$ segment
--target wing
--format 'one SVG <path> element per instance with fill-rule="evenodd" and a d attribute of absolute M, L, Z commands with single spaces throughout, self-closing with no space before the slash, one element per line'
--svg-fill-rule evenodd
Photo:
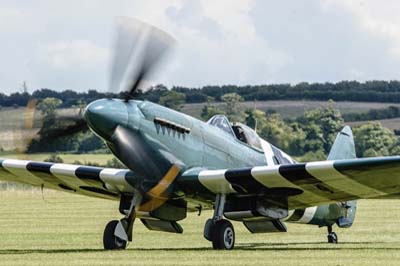
<path fill-rule="evenodd" d="M 400 156 L 392 157 L 368 158 L 344 160 L 324 161 L 283 165 L 267 166 L 248 168 L 221 170 L 188 171 L 178 180 L 182 187 L 187 187 L 193 191 L 217 193 L 256 194 L 266 197 L 284 197 L 288 199 L 289 209 L 303 208 L 331 203 L 357 199 L 372 198 L 400 198 Z"/>
<path fill-rule="evenodd" d="M 7 159 L 0 159 L 0 180 L 28 184 L 34 186 L 38 186 L 90 196 L 111 199 L 119 199 L 119 195 L 123 192 L 128 193 L 134 193 L 134 187 L 129 184 L 129 180 L 133 180 L 135 177 L 134 173 L 125 169 L 117 169 L 94 167 L 76 165 L 41 162 Z"/>

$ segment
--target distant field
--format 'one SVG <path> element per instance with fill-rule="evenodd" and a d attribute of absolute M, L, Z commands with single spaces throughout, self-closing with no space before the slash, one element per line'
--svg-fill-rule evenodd
<path fill-rule="evenodd" d="M 255 107 L 264 111 L 271 109 L 275 110 L 279 113 L 284 117 L 291 118 L 296 117 L 302 114 L 307 110 L 314 109 L 320 107 L 328 106 L 331 103 L 327 101 L 258 101 L 256 102 L 243 102 L 245 108 L 253 108 Z M 382 103 L 360 102 L 334 102 L 332 107 L 339 109 L 342 113 L 365 112 L 371 109 L 379 109 L 386 108 L 390 106 L 395 106 L 400 107 L 400 103 Z M 188 114 L 196 117 L 200 117 L 202 108 L 206 104 L 202 103 L 198 103 L 194 104 L 187 104 L 183 107 L 182 111 Z M 216 106 L 221 106 L 223 103 L 215 103 Z"/>
<path fill-rule="evenodd" d="M 392 119 L 386 119 L 370 121 L 371 122 L 380 122 L 384 127 L 392 129 L 400 129 L 400 118 L 394 118 Z M 351 126 L 357 126 L 366 123 L 366 121 L 358 121 L 356 122 L 349 122 L 348 124 Z"/>
<path fill-rule="evenodd" d="M 400 254 L 400 228 L 398 224 L 400 218 L 399 201 L 391 200 L 368 200 L 360 201 L 354 226 L 349 229 L 335 229 L 339 236 L 340 243 L 335 245 L 326 243 L 326 229 L 315 226 L 288 224 L 289 233 L 261 234 L 252 235 L 239 223 L 235 223 L 236 237 L 236 249 L 232 251 L 215 251 L 211 249 L 210 243 L 203 238 L 203 224 L 211 216 L 211 212 L 203 212 L 199 218 L 196 213 L 191 213 L 186 220 L 181 222 L 185 232 L 181 235 L 149 231 L 138 221 L 134 226 L 134 242 L 129 245 L 127 251 L 102 251 L 102 233 L 105 225 L 109 220 L 122 218 L 118 212 L 118 202 L 109 201 L 44 190 L 43 199 L 39 190 L 25 191 L 6 191 L 0 193 L 0 265 L 179 265 L 282 265 L 286 266 L 296 265 L 353 266 L 376 265 L 388 266 L 399 264 Z"/>

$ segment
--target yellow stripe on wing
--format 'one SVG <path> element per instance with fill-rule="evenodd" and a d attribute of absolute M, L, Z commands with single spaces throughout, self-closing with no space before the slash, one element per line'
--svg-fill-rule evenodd
<path fill-rule="evenodd" d="M 173 182 L 177 177 L 179 175 L 180 169 L 177 165 L 172 165 L 171 167 L 163 178 L 159 181 L 157 185 L 147 192 L 147 195 L 151 197 L 151 200 L 148 201 L 138 207 L 137 211 L 141 211 L 148 212 L 158 208 L 164 204 L 168 199 L 168 195 L 164 194 L 167 189 Z"/>

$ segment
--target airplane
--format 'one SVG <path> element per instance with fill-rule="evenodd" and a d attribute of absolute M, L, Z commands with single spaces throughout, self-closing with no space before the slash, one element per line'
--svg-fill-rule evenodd
<path fill-rule="evenodd" d="M 116 169 L 67 164 L 9 159 L 0 159 L 0 180 L 23 183 L 87 196 L 119 201 L 119 210 L 123 219 L 110 221 L 104 228 L 103 245 L 106 250 L 126 249 L 127 242 L 132 241 L 134 221 L 139 219 L 148 229 L 179 234 L 184 230 L 178 222 L 186 218 L 188 212 L 199 212 L 213 209 L 213 214 L 204 227 L 204 237 L 212 243 L 213 250 L 232 250 L 235 245 L 235 230 L 230 220 L 239 221 L 252 233 L 287 232 L 286 223 L 299 223 L 327 227 L 329 243 L 338 243 L 338 237 L 332 227 L 349 228 L 355 219 L 358 199 L 392 199 L 400 197 L 400 156 L 369 158 L 356 158 L 353 135 L 350 127 L 345 126 L 338 134 L 326 161 L 302 163 L 296 161 L 283 151 L 259 137 L 253 129 L 241 123 L 231 122 L 223 115 L 217 115 L 205 122 L 182 113 L 148 101 L 134 99 L 135 92 L 167 49 L 171 47 L 172 39 L 162 31 L 145 23 L 129 18 L 119 18 L 118 33 L 111 83 L 125 91 L 123 99 L 102 99 L 94 101 L 86 107 L 83 118 L 90 130 L 103 140 L 114 155 L 128 168 Z M 139 43 L 141 52 L 136 52 Z M 77 130 L 83 123 L 77 123 Z"/>

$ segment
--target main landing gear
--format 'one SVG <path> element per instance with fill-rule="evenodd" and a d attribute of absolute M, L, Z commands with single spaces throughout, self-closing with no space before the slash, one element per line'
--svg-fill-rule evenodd
<path fill-rule="evenodd" d="M 112 220 L 106 225 L 103 236 L 103 241 L 104 249 L 107 250 L 125 249 L 127 244 L 127 240 L 125 240 L 115 235 L 115 232 L 120 223 L 120 221 L 116 220 Z"/>
<path fill-rule="evenodd" d="M 328 243 L 338 243 L 338 237 L 336 233 L 332 231 L 332 225 L 331 225 L 327 227 L 328 229 L 328 233 L 327 237 L 328 239 Z"/>
<path fill-rule="evenodd" d="M 223 213 L 225 202 L 226 196 L 223 194 L 219 194 L 216 198 L 214 209 L 214 213 L 212 219 L 208 219 L 205 225 L 204 232 L 204 237 L 208 240 L 212 242 L 213 249 L 221 249 L 230 250 L 234 248 L 235 238 L 235 234 L 233 226 L 230 221 L 223 219 Z"/>
<path fill-rule="evenodd" d="M 125 215 L 125 217 L 119 221 L 117 220 L 113 220 L 108 223 L 105 228 L 103 236 L 103 245 L 105 250 L 112 250 L 125 249 L 128 241 L 132 241 L 132 231 L 135 218 L 136 218 L 135 205 L 141 201 L 141 197 L 138 193 L 133 196 L 125 195 L 121 195 L 121 198 L 119 210 L 121 214 Z"/>

